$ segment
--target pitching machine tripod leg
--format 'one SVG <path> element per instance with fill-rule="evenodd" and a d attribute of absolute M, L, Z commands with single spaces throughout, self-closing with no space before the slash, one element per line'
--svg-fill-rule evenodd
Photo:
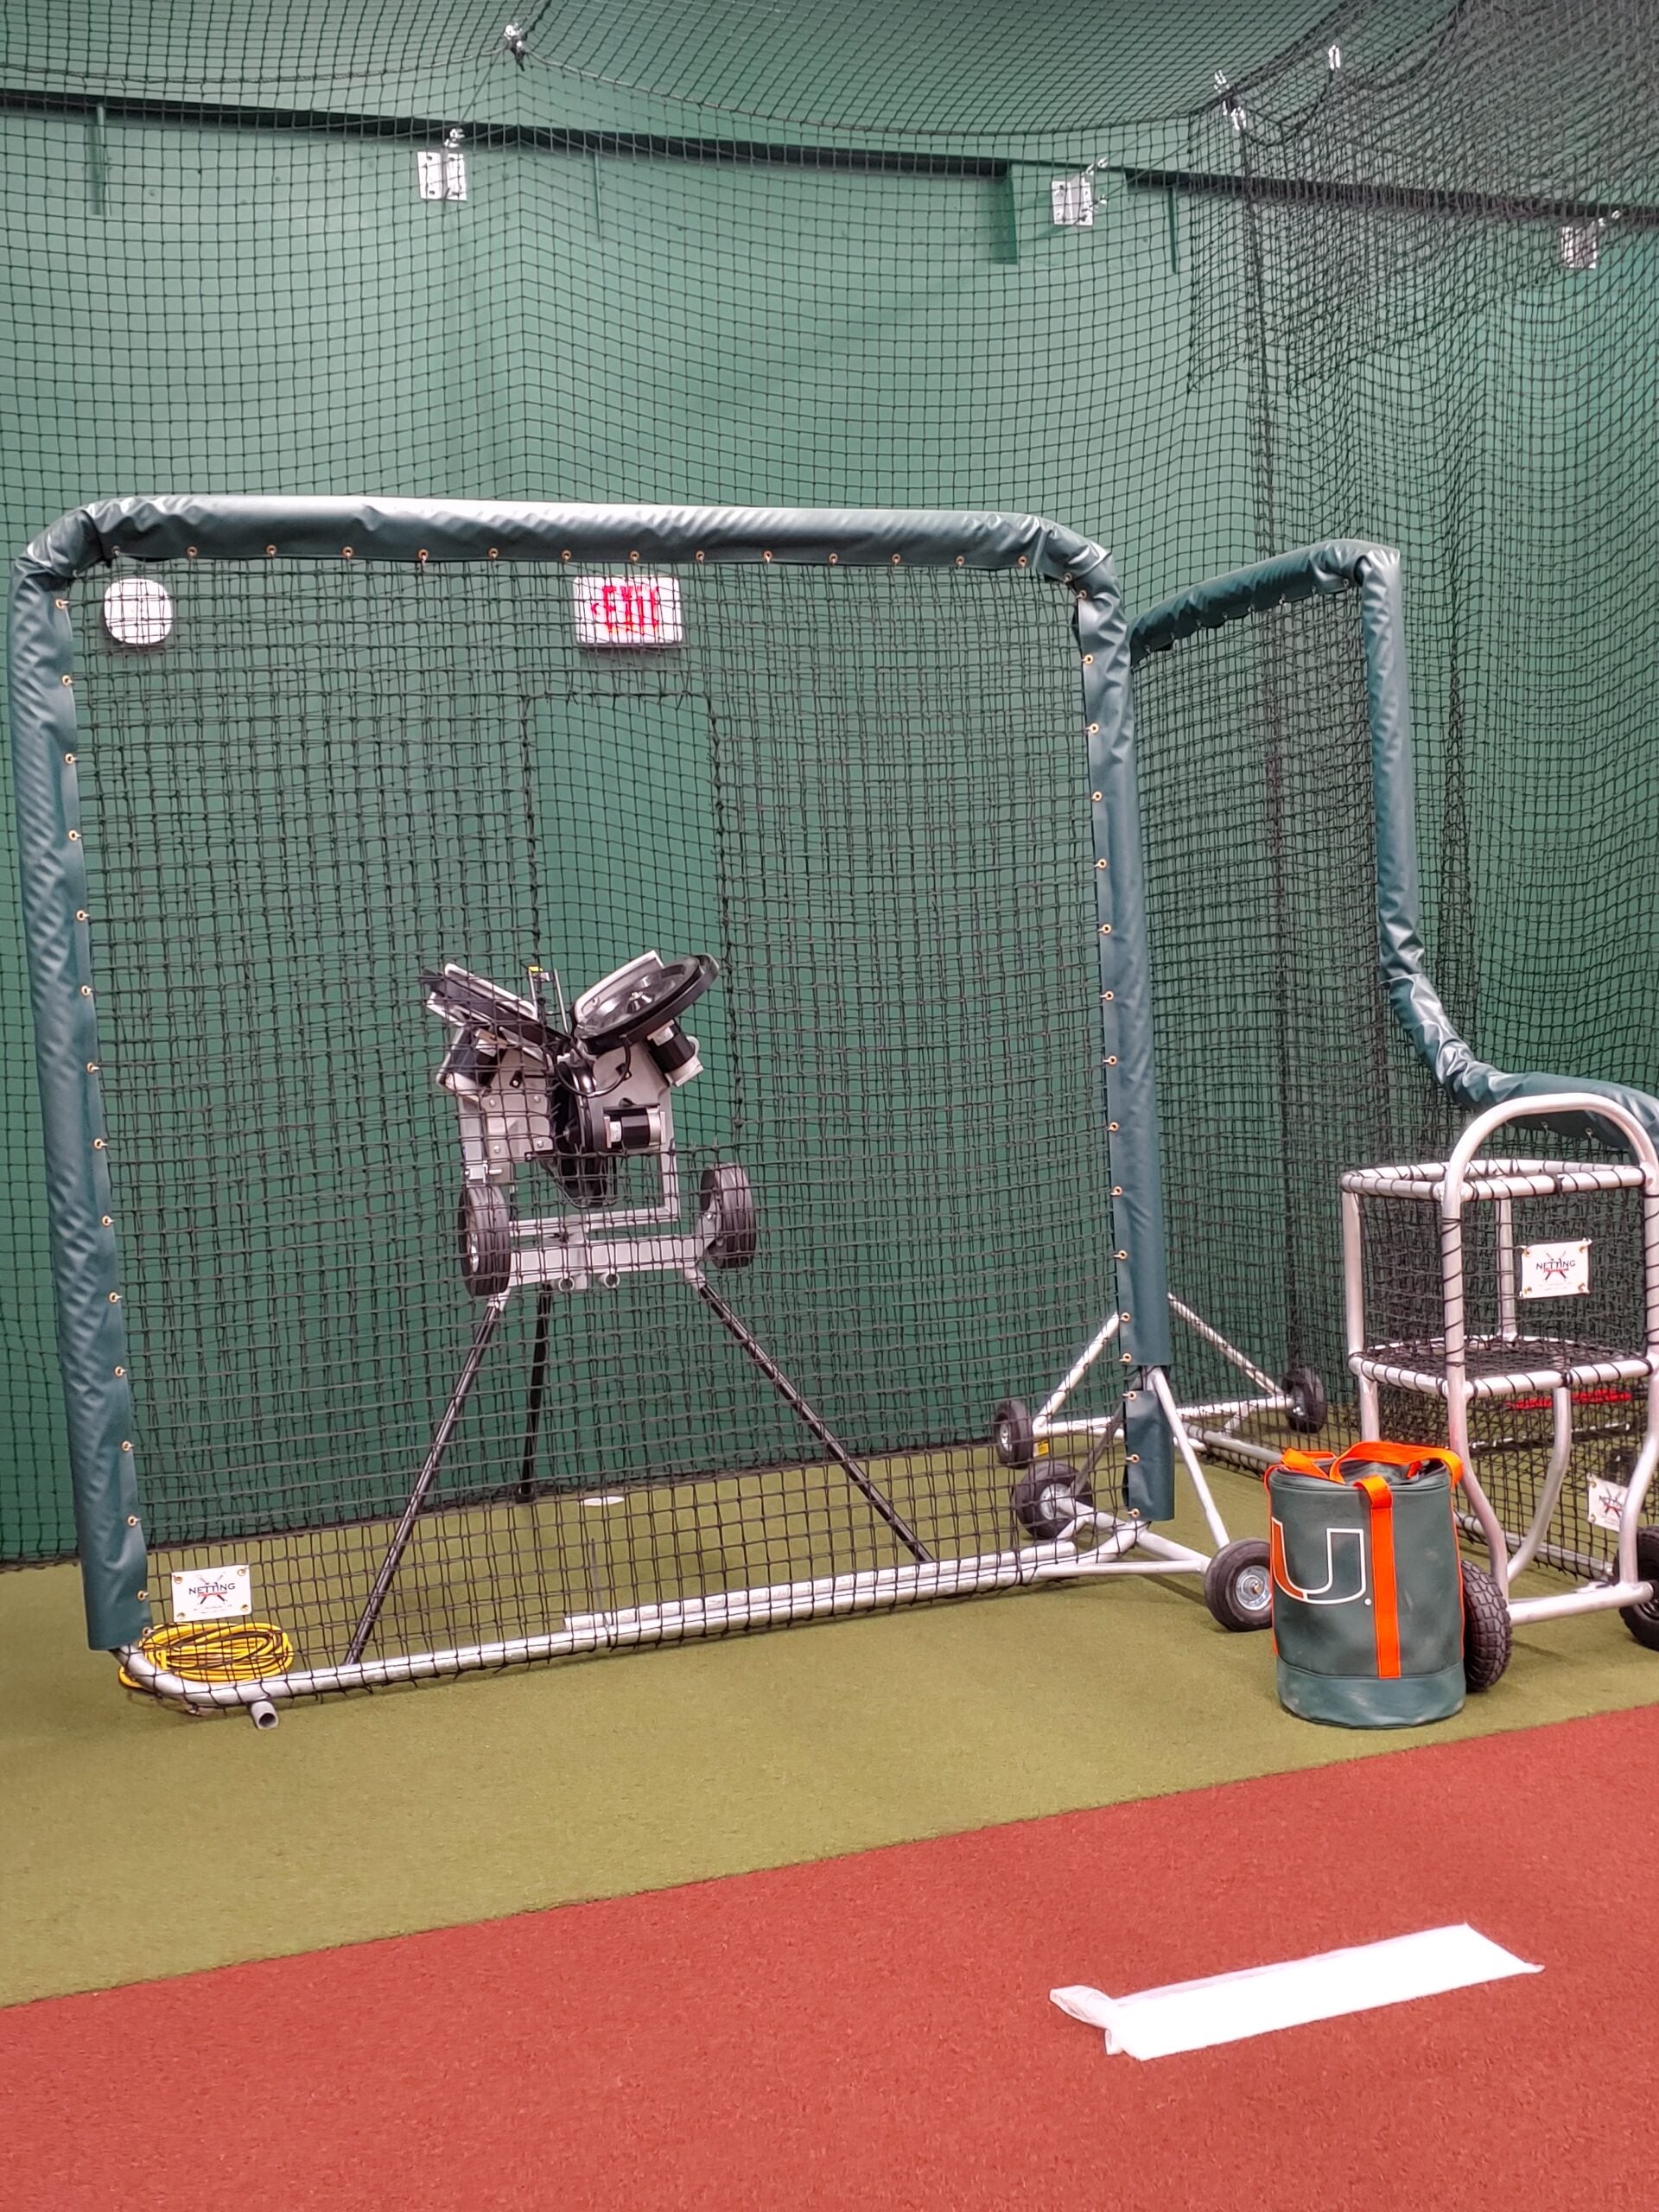
<path fill-rule="evenodd" d="M 371 1636 L 407 1548 L 425 1497 L 438 1473 L 480 1371 L 489 1344 L 501 1320 L 510 1293 L 503 1291 L 488 1300 L 476 1326 L 473 1341 L 443 1413 L 439 1421 L 402 1515 L 346 1649 L 345 1664 L 356 1663 Z"/>
<path fill-rule="evenodd" d="M 521 1500 L 531 1500 L 535 1493 L 535 1472 L 539 1430 L 549 1362 L 550 1326 L 553 1293 L 545 1284 L 537 1293 L 532 1353 L 520 1472 L 519 1494 Z"/>
<path fill-rule="evenodd" d="M 845 1448 L 733 1310 L 715 1293 L 700 1270 L 690 1268 L 685 1272 L 692 1287 L 737 1344 L 823 1446 L 848 1479 L 918 1562 L 930 1563 L 932 1554 L 853 1455 Z"/>

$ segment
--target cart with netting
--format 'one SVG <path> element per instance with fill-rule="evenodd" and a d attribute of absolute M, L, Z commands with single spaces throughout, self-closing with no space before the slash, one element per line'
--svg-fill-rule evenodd
<path fill-rule="evenodd" d="M 1534 1565 L 1571 1576 L 1573 1588 L 1508 1600 L 1514 1624 L 1617 1608 L 1638 1642 L 1659 1649 L 1659 1531 L 1642 1518 L 1659 1449 L 1659 1154 L 1642 1119 L 1606 1093 L 1565 1090 L 1501 1103 L 1475 1116 L 1446 1160 L 1354 1169 L 1341 1178 L 1348 1364 L 1357 1382 L 1362 1433 L 1410 1436 L 1443 1427 L 1464 1467 L 1465 1534 L 1485 1542 L 1497 1589 L 1506 1592 Z M 1516 1120 L 1588 1132 L 1629 1156 L 1514 1158 L 1485 1152 L 1495 1132 Z"/>

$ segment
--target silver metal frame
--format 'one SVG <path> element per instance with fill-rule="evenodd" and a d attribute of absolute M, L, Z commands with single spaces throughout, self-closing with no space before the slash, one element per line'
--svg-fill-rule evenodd
<path fill-rule="evenodd" d="M 1357 1381 L 1362 1434 L 1379 1434 L 1379 1386 L 1384 1384 L 1445 1402 L 1450 1444 L 1461 1460 L 1472 1520 L 1487 1543 L 1494 1580 L 1507 1596 L 1515 1578 L 1536 1561 L 1586 1574 L 1580 1588 L 1548 1598 L 1509 1600 L 1516 1624 L 1652 1602 L 1659 1591 L 1637 1573 L 1637 1536 L 1659 1451 L 1659 1154 L 1645 1127 L 1625 1106 L 1605 1094 L 1563 1091 L 1493 1106 L 1474 1117 L 1446 1162 L 1383 1166 L 1350 1172 L 1341 1178 L 1345 1329 L 1348 1364 Z M 1516 1198 L 1619 1190 L 1642 1191 L 1644 1348 L 1640 1352 L 1596 1347 L 1604 1356 L 1580 1361 L 1528 1360 L 1530 1349 L 1547 1341 L 1523 1337 L 1517 1325 L 1512 1205 Z M 1647 1382 L 1646 1428 L 1620 1515 L 1614 1574 L 1546 1540 L 1570 1467 L 1573 1390 L 1617 1380 Z M 1434 1354 L 1432 1363 L 1366 1342 L 1362 1198 L 1434 1205 L 1440 1221 L 1442 1334 L 1424 1341 Z M 1506 1531 L 1478 1482 L 1470 1447 L 1468 1411 L 1471 1402 L 1547 1392 L 1553 1408 L 1551 1452 L 1532 1521 L 1524 1531 Z M 1467 1205 L 1493 1205 L 1500 1342 L 1516 1346 L 1514 1367 L 1470 1378 L 1464 1292 L 1463 1215 Z M 1634 1164 L 1487 1159 L 1481 1153 L 1491 1132 L 1510 1122 L 1554 1119 L 1573 1114 L 1613 1124 L 1629 1144 Z"/>
<path fill-rule="evenodd" d="M 1155 1370 L 1147 1376 L 1217 1552 L 1232 1541 L 1197 1456 L 1196 1443 L 1270 1466 L 1279 1454 L 1231 1433 L 1247 1418 L 1255 1414 L 1288 1410 L 1293 1400 L 1265 1372 L 1193 1310 L 1170 1294 L 1169 1311 L 1255 1385 L 1260 1395 L 1178 1406 L 1164 1370 Z M 1074 1573 L 1205 1575 L 1215 1555 L 1158 1535 L 1135 1516 L 1084 1511 L 1061 1535 L 1065 1542 L 1092 1529 L 1096 1545 Z M 1038 1465 L 1045 1447 L 1054 1439 L 1079 1435 L 1103 1444 L 1122 1433 L 1124 1412 L 1060 1418 L 1063 1408 L 1120 1331 L 1122 1317 L 1115 1313 L 1105 1321 L 1031 1419 Z M 1222 1428 L 1193 1428 L 1193 1423 L 1223 1422 Z"/>
<path fill-rule="evenodd" d="M 1167 1300 L 1170 1312 L 1256 1386 L 1258 1395 L 1203 1402 L 1179 1408 L 1184 1421 L 1224 1421 L 1230 1428 L 1255 1414 L 1288 1410 L 1293 1402 L 1278 1383 L 1194 1311 L 1171 1294 Z M 1120 1331 L 1121 1316 L 1111 1315 L 1033 1417 L 1033 1435 L 1039 1440 L 1071 1435 L 1087 1435 L 1096 1439 L 1116 1433 L 1122 1427 L 1122 1413 L 1058 1420 L 1063 1407 Z M 1224 1433 L 1224 1440 L 1234 1448 L 1241 1447 Z"/>

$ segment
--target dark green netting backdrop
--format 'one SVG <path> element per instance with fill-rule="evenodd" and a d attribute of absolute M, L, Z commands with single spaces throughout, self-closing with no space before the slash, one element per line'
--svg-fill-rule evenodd
<path fill-rule="evenodd" d="M 102 0 L 73 10 L 11 8 L 0 26 L 5 312 L 0 322 L 0 520 L 12 545 L 88 498 L 143 491 L 361 492 L 478 498 L 992 506 L 1046 513 L 1112 547 L 1132 610 L 1203 575 L 1330 534 L 1397 543 L 1406 559 L 1430 963 L 1465 1033 L 1497 1063 L 1659 1084 L 1653 905 L 1659 850 L 1659 23 L 1646 0 L 1362 0 L 1335 12 L 1303 0 L 949 10 L 899 0 L 814 12 L 710 0 L 525 7 L 522 66 L 502 43 L 506 7 L 391 0 Z M 1337 1154 L 1416 1141 L 1434 1116 L 1402 1070 L 1379 1105 L 1365 979 L 1365 907 L 1329 877 L 1365 860 L 1346 618 L 1293 613 L 1266 639 L 1142 676 L 1154 923 L 1162 912 L 1172 1275 L 1268 1361 L 1332 1354 L 1337 1309 L 1326 1251 Z M 71 1548 L 22 956 L 15 926 L 0 934 L 0 1126 L 10 1200 L 0 1234 L 0 1552 L 48 1559 Z M 613 757 L 624 708 L 565 700 L 548 671 L 533 695 L 546 744 Z M 667 759 L 702 758 L 700 700 L 682 691 L 634 703 Z M 1264 923 L 1256 868 L 1276 836 L 1288 904 L 1249 963 L 1228 932 Z M 1090 224 L 1056 224 L 1051 188 L 1090 165 Z M 1286 1009 L 1352 1006 L 1352 1025 L 1309 1015 L 1293 1071 Z M 1292 798 L 1268 806 L 1263 779 L 1276 752 Z"/>

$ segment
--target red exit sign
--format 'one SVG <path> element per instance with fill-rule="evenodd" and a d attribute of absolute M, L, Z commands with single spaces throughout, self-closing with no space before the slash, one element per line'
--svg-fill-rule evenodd
<path fill-rule="evenodd" d="M 578 640 L 586 646 L 650 648 L 677 645 L 683 640 L 683 626 L 679 579 L 671 575 L 578 576 L 571 580 Z"/>

